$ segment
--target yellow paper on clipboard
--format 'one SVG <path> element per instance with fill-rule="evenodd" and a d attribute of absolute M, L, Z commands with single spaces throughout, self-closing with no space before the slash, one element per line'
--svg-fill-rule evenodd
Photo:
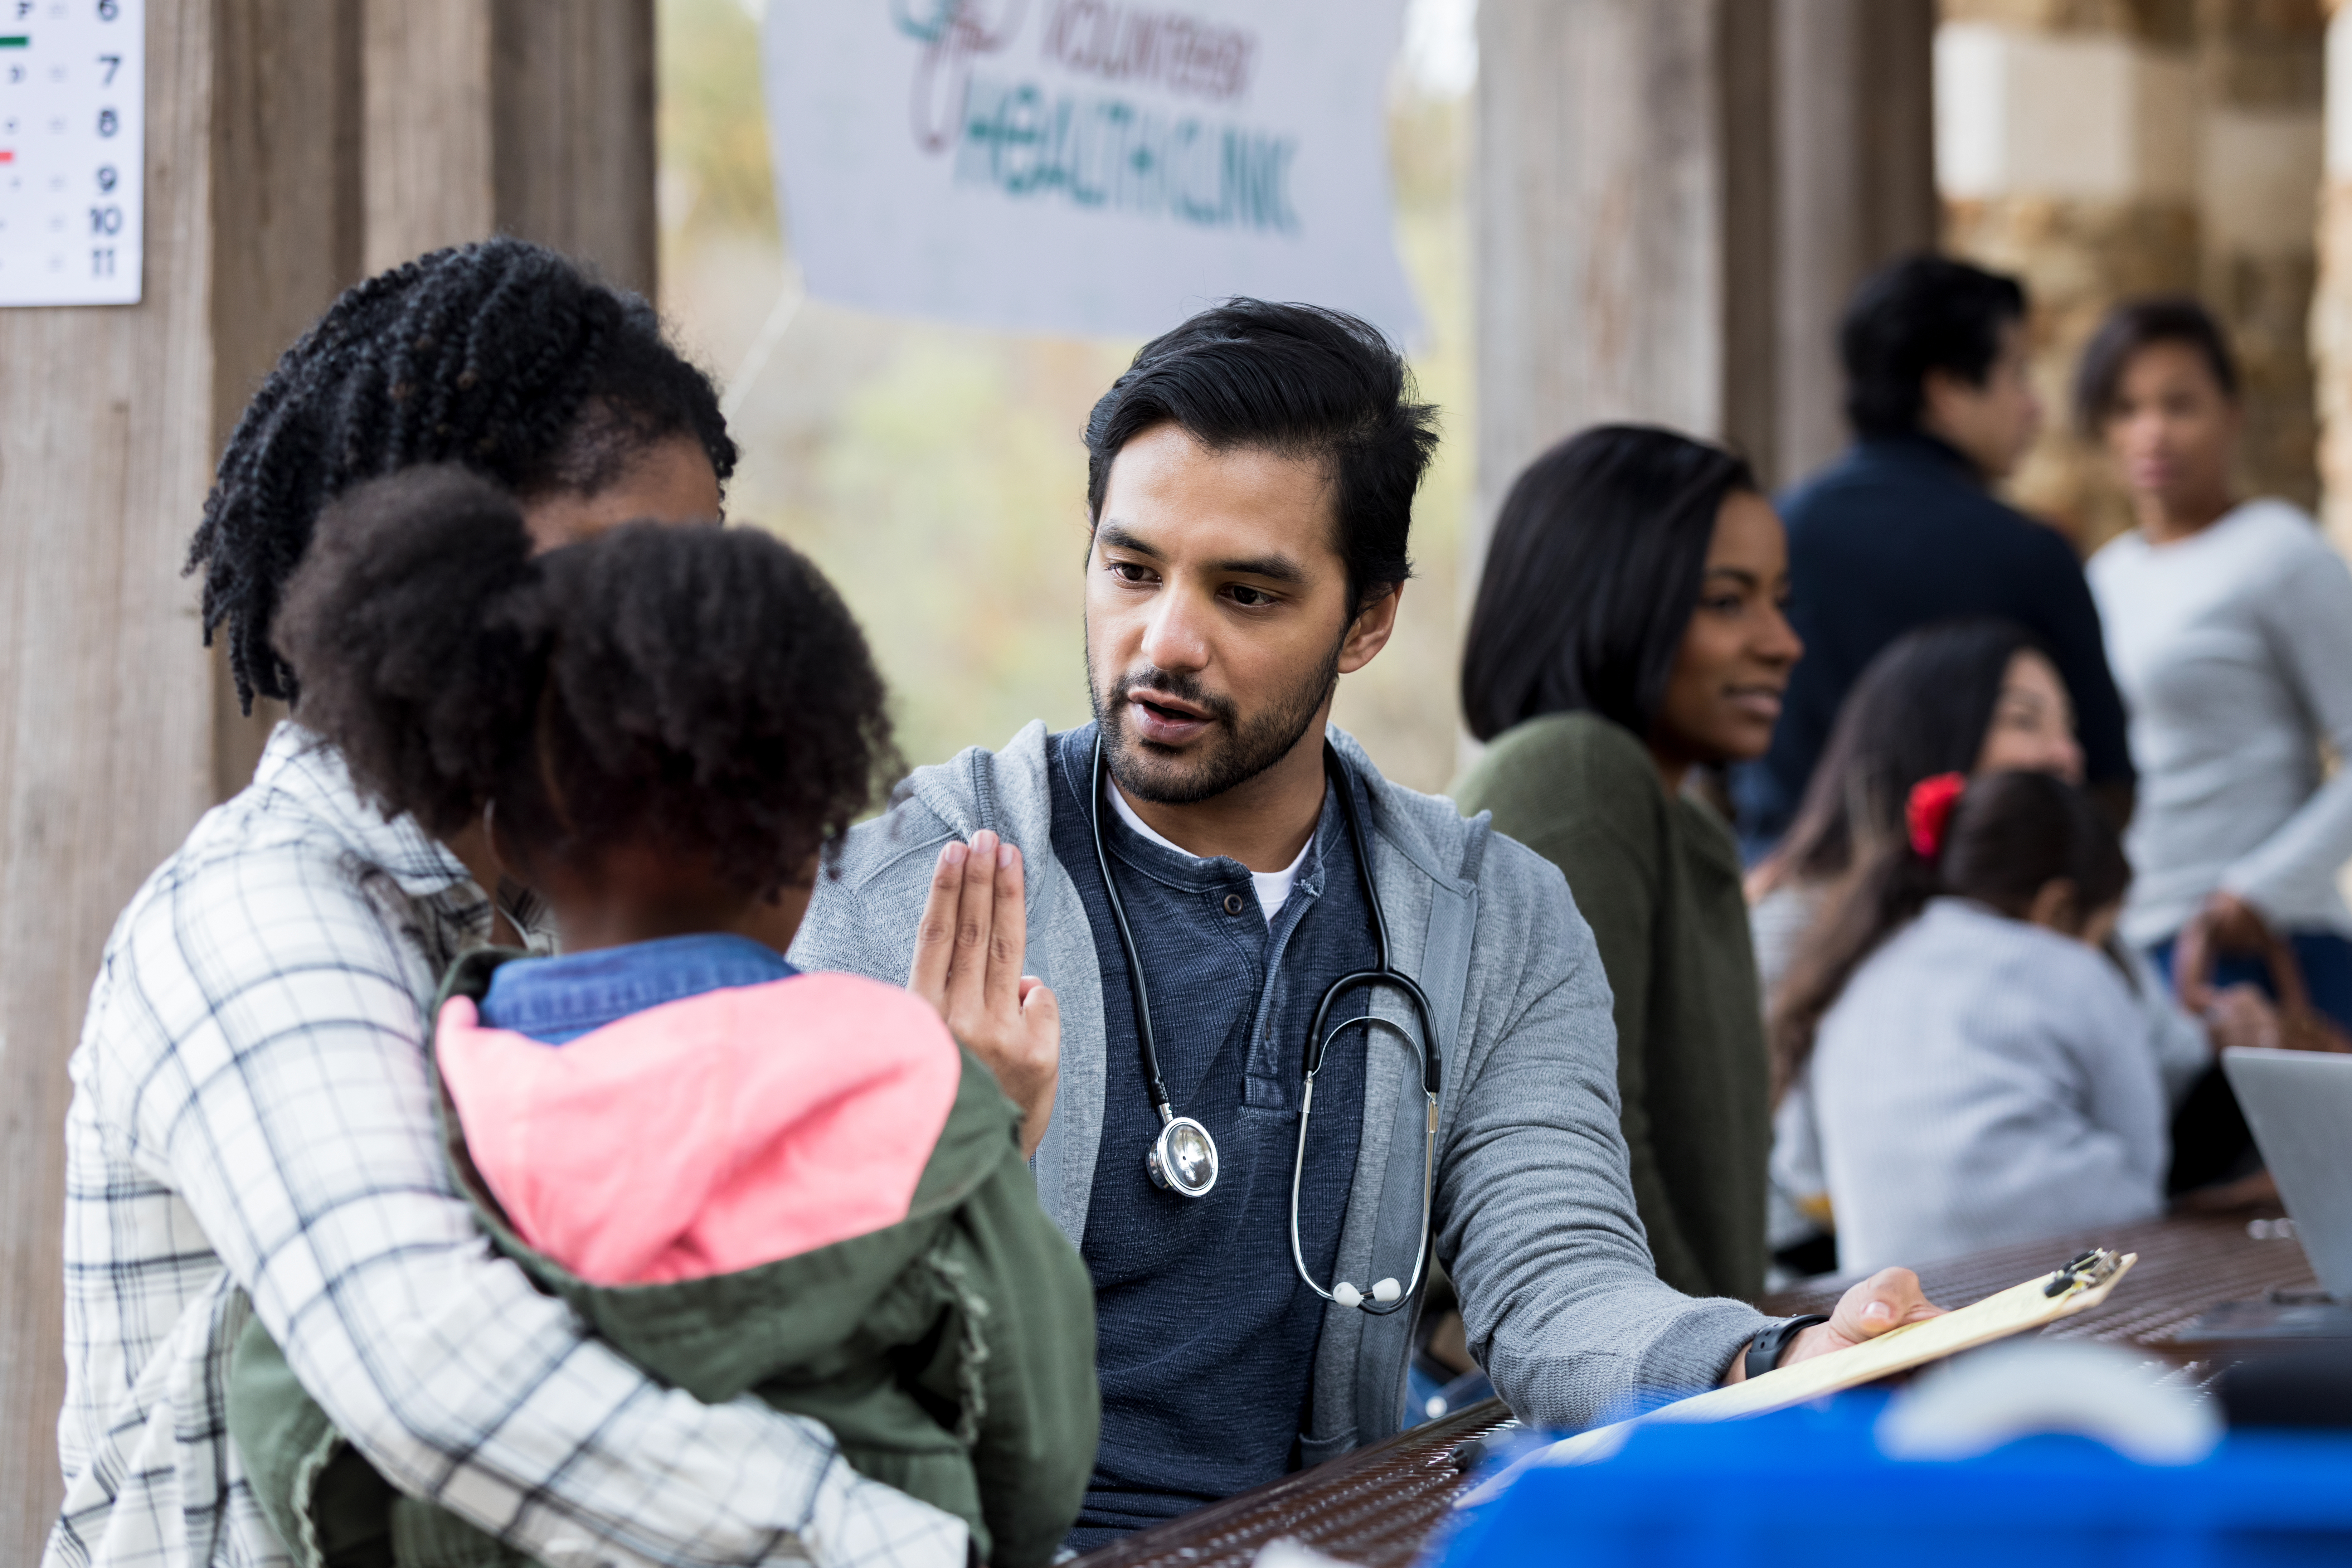
<path fill-rule="evenodd" d="M 1576 1435 L 1529 1454 L 1462 1499 L 1457 1506 L 1475 1506 L 1496 1495 L 1518 1471 L 1532 1466 L 1579 1463 L 1612 1454 L 1633 1426 L 1652 1423 L 1706 1423 L 1766 1414 L 1874 1382 L 1972 1348 L 2060 1321 L 2102 1303 L 2137 1258 L 2093 1248 L 2049 1275 L 2041 1276 L 1935 1318 L 1902 1326 L 1846 1350 L 1797 1363 L 1734 1384 L 1696 1394 L 1629 1420 Z"/>

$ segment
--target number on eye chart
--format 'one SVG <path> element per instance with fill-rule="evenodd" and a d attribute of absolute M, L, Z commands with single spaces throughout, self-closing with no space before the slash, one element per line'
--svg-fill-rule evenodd
<path fill-rule="evenodd" d="M 143 284 L 144 26 L 147 0 L 0 0 L 0 306 L 104 305 L 138 302 Z"/>

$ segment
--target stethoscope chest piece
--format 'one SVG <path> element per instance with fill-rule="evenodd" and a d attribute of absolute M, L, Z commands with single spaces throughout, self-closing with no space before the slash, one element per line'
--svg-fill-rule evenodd
<path fill-rule="evenodd" d="M 1166 1121 L 1146 1157 L 1147 1169 L 1156 1185 L 1191 1199 L 1205 1196 L 1214 1185 L 1219 1173 L 1219 1156 L 1214 1142 L 1204 1126 L 1190 1117 L 1173 1117 Z"/>

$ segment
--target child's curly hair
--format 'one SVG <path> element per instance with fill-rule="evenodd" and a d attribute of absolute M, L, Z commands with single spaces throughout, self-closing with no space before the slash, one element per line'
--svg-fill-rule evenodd
<path fill-rule="evenodd" d="M 340 747 L 363 795 L 446 837 L 495 809 L 499 841 L 526 858 L 590 863 L 604 847 L 636 841 L 711 857 L 723 879 L 765 896 L 797 879 L 815 854 L 827 853 L 898 767 L 881 681 L 856 624 L 821 573 L 792 548 L 757 528 L 634 523 L 536 555 L 520 508 L 508 493 L 454 466 L 413 468 L 352 489 L 325 510 L 277 619 L 277 647 L 299 679 L 299 721 Z"/>

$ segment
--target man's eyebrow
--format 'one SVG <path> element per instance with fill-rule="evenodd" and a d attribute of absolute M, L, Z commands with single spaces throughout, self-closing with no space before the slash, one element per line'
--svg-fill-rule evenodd
<path fill-rule="evenodd" d="M 1122 549 L 1154 559 L 1160 559 L 1161 552 L 1145 540 L 1116 521 L 1105 521 L 1097 531 L 1097 542 L 1105 546 Z"/>
<path fill-rule="evenodd" d="M 1302 584 L 1307 579 L 1307 574 L 1299 564 L 1287 556 L 1278 554 L 1258 557 L 1228 559 L 1213 563 L 1213 570 L 1221 574 L 1253 576 L 1287 584 Z M 1097 527 L 1097 541 L 1102 546 L 1120 549 L 1154 560 L 1164 559 L 1163 553 L 1135 532 L 1115 521 L 1108 521 Z"/>
<path fill-rule="evenodd" d="M 1257 558 L 1227 560 L 1215 563 L 1215 569 L 1222 574 L 1255 576 L 1289 584 L 1304 584 L 1307 575 L 1302 568 L 1286 556 L 1276 555 Z"/>

